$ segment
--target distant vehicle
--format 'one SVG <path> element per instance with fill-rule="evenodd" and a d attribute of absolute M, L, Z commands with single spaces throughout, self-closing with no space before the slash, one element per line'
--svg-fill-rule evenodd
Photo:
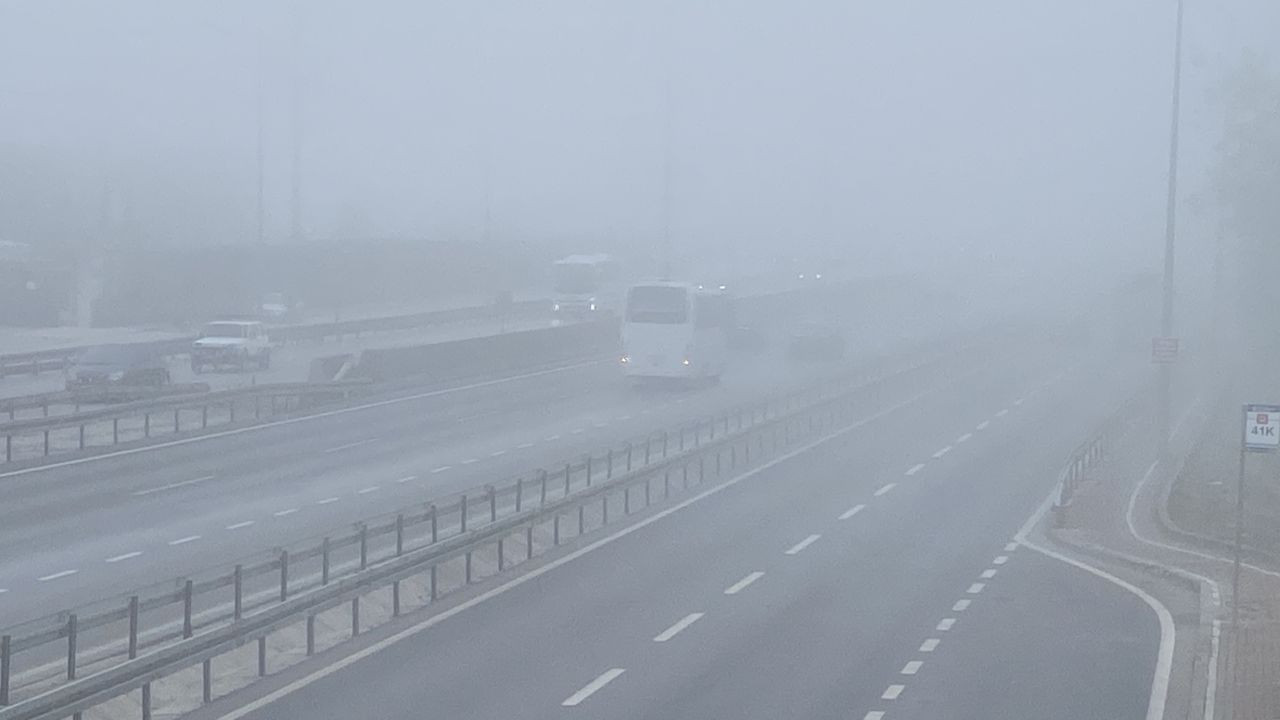
<path fill-rule="evenodd" d="M 553 312 L 560 316 L 579 318 L 616 313 L 618 289 L 614 285 L 617 279 L 617 269 L 615 261 L 607 254 L 592 255 L 570 255 L 553 263 L 554 281 Z"/>
<path fill-rule="evenodd" d="M 627 293 L 622 333 L 623 349 L 621 360 L 625 375 L 636 379 L 665 378 L 688 380 L 719 378 L 727 363 L 727 331 L 732 325 L 732 308 L 730 298 L 719 290 L 701 290 L 690 284 L 660 281 L 634 285 Z"/>
<path fill-rule="evenodd" d="M 68 371 L 66 386 L 68 390 L 113 386 L 130 387 L 156 387 L 169 384 L 171 379 L 164 357 L 151 345 L 142 343 L 103 345 L 89 348 Z"/>
<path fill-rule="evenodd" d="M 838 360 L 844 357 L 846 345 L 841 329 L 833 325 L 819 322 L 804 322 L 797 326 L 791 335 L 788 350 L 790 357 L 800 360 Z"/>
<path fill-rule="evenodd" d="M 270 364 L 270 343 L 263 324 L 257 321 L 229 320 L 208 323 L 202 331 L 199 339 L 194 342 L 191 352 L 191 363 L 193 372 L 200 373 L 207 368 L 232 367 L 242 371 L 252 366 L 264 371 Z"/>
<path fill-rule="evenodd" d="M 273 322 L 289 322 L 294 320 L 302 304 L 291 301 L 285 293 L 277 292 L 272 292 L 264 295 L 259 310 L 261 317 L 265 320 Z"/>

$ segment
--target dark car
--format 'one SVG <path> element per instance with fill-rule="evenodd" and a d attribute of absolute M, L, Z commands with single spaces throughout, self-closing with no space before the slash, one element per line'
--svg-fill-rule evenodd
<path fill-rule="evenodd" d="M 171 378 L 164 357 L 154 348 L 146 343 L 95 346 L 86 351 L 69 370 L 67 385 L 68 389 L 115 386 L 135 387 L 144 386 L 159 386 L 168 384 Z"/>
<path fill-rule="evenodd" d="M 845 355 L 845 340 L 840 328 L 823 323 L 809 322 L 798 325 L 791 335 L 788 351 L 792 358 L 800 360 L 839 360 Z"/>

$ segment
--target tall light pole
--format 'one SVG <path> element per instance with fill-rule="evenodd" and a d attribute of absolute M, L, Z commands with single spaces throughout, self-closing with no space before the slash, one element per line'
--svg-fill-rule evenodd
<path fill-rule="evenodd" d="M 1184 0 L 1178 0 L 1176 20 L 1170 139 L 1162 294 L 1161 337 L 1172 337 L 1174 330 L 1173 306 L 1175 257 L 1177 186 L 1179 138 Z M 1172 363 L 1162 363 L 1160 367 L 1159 447 L 1161 459 L 1167 457 L 1170 442 Z"/>

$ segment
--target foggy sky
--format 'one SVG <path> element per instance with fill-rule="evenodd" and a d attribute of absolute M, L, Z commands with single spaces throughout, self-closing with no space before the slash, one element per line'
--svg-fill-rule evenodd
<path fill-rule="evenodd" d="M 249 242 L 255 233 L 257 98 L 263 94 L 268 239 L 289 237 L 292 142 L 301 139 L 303 229 L 307 237 L 399 236 L 571 243 L 588 252 L 597 238 L 653 246 L 665 233 L 664 190 L 669 191 L 671 242 L 684 254 L 732 253 L 745 262 L 789 249 L 894 269 L 991 263 L 1003 267 L 1156 266 L 1162 242 L 1174 0 L 801 2 L 750 1 L 460 0 L 453 2 L 176 2 L 172 0 L 0 0 L 0 147 L 47 168 L 87 235 L 99 231 L 104 214 L 156 242 Z M 1218 117 L 1208 92 L 1243 45 L 1266 50 L 1267 28 L 1280 27 L 1280 12 L 1263 0 L 1189 1 L 1183 197 L 1202 195 Z M 1188 235 L 1204 234 L 1204 213 L 1187 212 Z"/>

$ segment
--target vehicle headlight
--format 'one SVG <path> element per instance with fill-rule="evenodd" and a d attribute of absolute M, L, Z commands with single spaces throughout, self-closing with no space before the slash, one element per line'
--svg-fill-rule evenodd
<path fill-rule="evenodd" d="M 685 358 L 682 362 L 684 366 L 688 366 L 692 363 L 691 362 L 689 358 Z"/>
<path fill-rule="evenodd" d="M 108 380 L 115 382 L 123 379 L 125 374 L 123 371 L 116 371 L 108 374 Z"/>
<path fill-rule="evenodd" d="M 589 304 L 589 310 L 591 311 L 595 311 L 597 307 L 595 303 L 593 302 Z"/>
<path fill-rule="evenodd" d="M 561 310 L 561 306 L 558 302 L 553 304 L 553 312 L 557 312 Z"/>
<path fill-rule="evenodd" d="M 623 364 L 627 364 L 629 361 L 629 356 L 625 355 L 624 355 L 620 358 L 620 362 Z"/>

